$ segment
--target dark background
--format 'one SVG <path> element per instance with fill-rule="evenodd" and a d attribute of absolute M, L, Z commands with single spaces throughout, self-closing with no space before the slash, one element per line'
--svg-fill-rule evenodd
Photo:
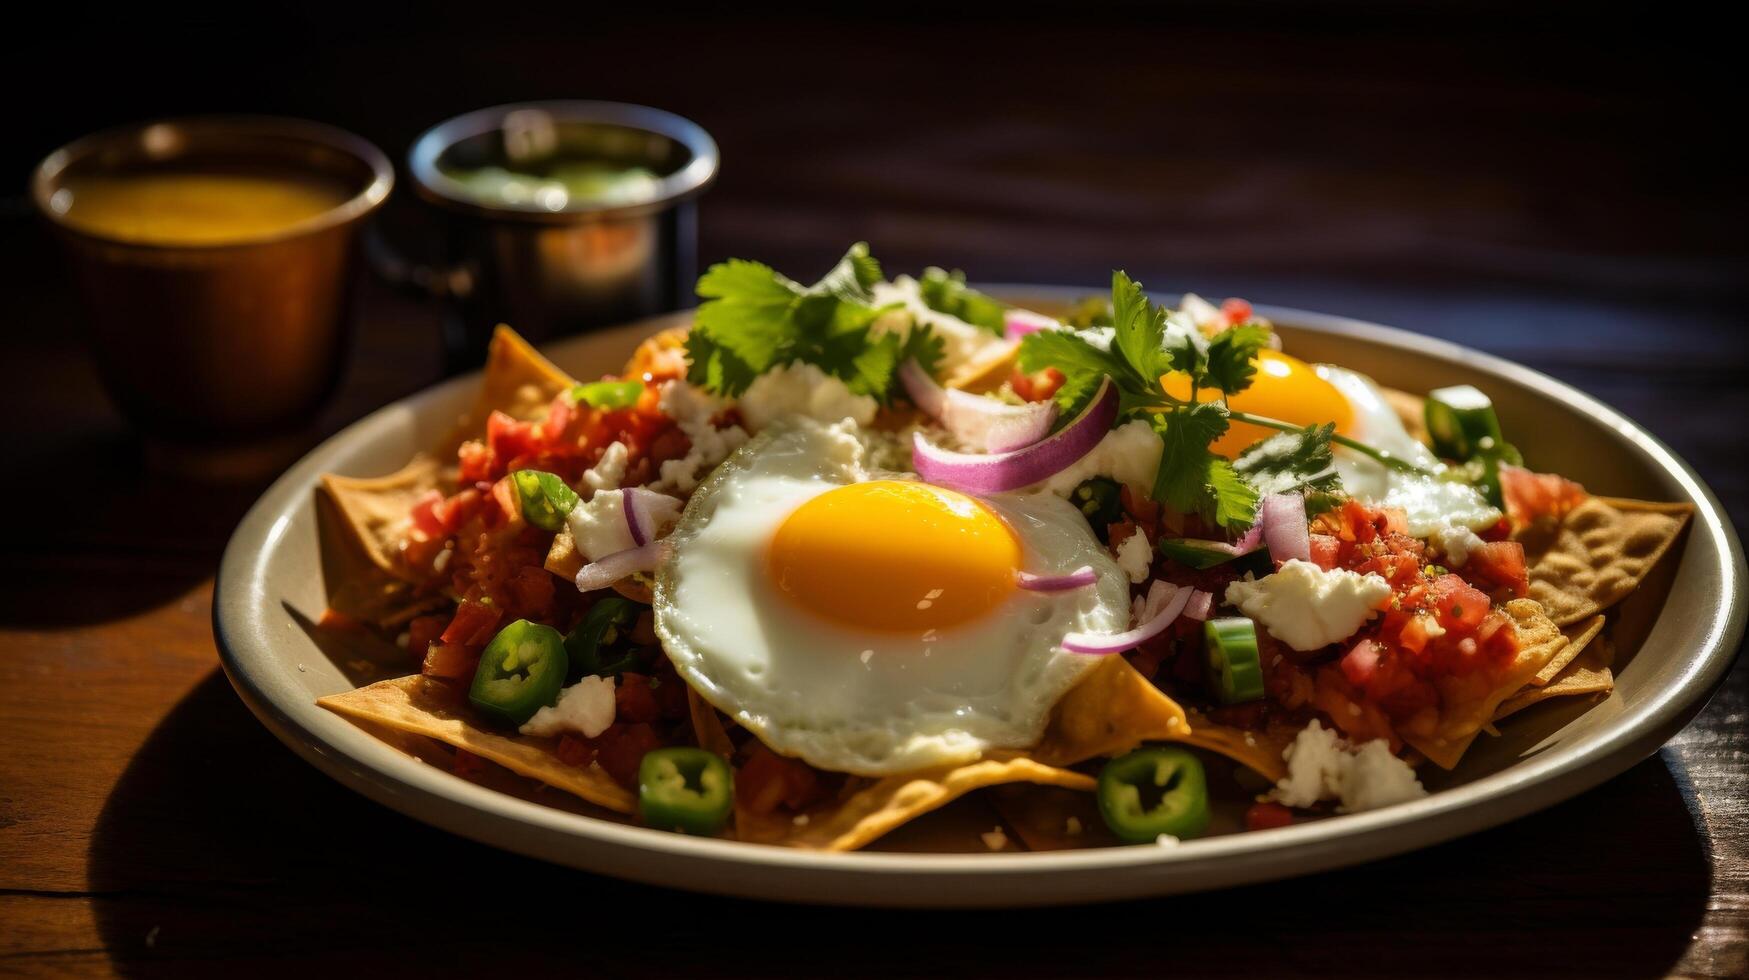
<path fill-rule="evenodd" d="M 1118 266 L 1160 291 L 1190 290 L 1372 319 L 1501 353 L 1575 384 L 1638 419 L 1697 467 L 1741 526 L 1749 520 L 1746 196 L 1739 142 L 1744 105 L 1739 35 L 1703 5 L 1291 2 L 1021 6 L 888 4 L 855 8 L 568 4 L 487 0 L 471 5 L 42 9 L 0 31 L 0 87 L 8 101 L 0 163 L 5 447 L 7 514 L 33 516 L 0 544 L 0 623 L 61 631 L 157 609 L 209 577 L 229 530 L 260 488 L 198 489 L 150 475 L 80 354 L 77 310 L 50 242 L 21 204 L 29 168 L 58 144 L 105 126 L 190 112 L 243 111 L 310 117 L 361 133 L 399 161 L 417 132 L 468 108 L 535 98 L 602 98 L 654 104 L 696 119 L 719 140 L 724 170 L 701 207 L 703 259 L 752 256 L 811 280 L 853 240 L 868 240 L 891 271 L 957 265 L 979 280 L 1102 286 Z M 1199 898 L 1072 913 L 925 915 L 754 908 L 600 882 L 456 841 L 352 797 L 270 742 L 212 673 L 155 725 L 109 793 L 90 853 L 90 884 L 110 968 L 241 963 L 258 954 L 320 968 L 328 947 L 385 967 L 482 965 L 585 948 L 575 967 L 613 973 L 710 972 L 922 972 L 1191 975 L 1245 971 L 1740 975 L 1749 969 L 1749 820 L 1744 807 L 1749 677 L 1740 666 L 1709 711 L 1657 757 L 1575 801 L 1484 835 L 1366 868 Z M 439 376 L 438 311 L 367 283 L 350 368 L 318 427 L 328 431 Z M 578 933 L 531 939 L 538 912 L 506 901 L 490 924 L 457 887 L 588 905 Z M 338 822 L 352 869 L 312 866 L 301 851 L 264 847 L 304 812 Z M 417 251 L 422 213 L 403 182 L 386 216 L 392 233 Z M 357 871 L 384 853 L 411 853 L 408 865 Z M 229 789 L 187 770 L 192 759 L 228 775 Z M 187 946 L 146 949 L 159 924 Z M 603 919 L 623 942 L 587 945 Z M 71 490 L 103 496 L 69 509 Z"/>

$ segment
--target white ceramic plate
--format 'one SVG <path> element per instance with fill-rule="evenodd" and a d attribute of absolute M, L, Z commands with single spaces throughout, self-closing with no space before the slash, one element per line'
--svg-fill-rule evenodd
<path fill-rule="evenodd" d="M 1599 494 L 1693 503 L 1696 515 L 1682 548 L 1620 611 L 1617 689 L 1605 702 L 1565 698 L 1524 712 L 1502 724 L 1503 737 L 1480 739 L 1455 772 L 1430 776 L 1431 796 L 1413 803 L 1269 831 L 1204 838 L 1170 849 L 1147 846 L 1036 853 L 814 853 L 658 832 L 538 804 L 476 785 L 412 758 L 315 704 L 315 698 L 355 686 L 301 625 L 324 609 L 313 495 L 319 474 L 381 475 L 440 439 L 475 389 L 477 375 L 450 381 L 375 412 L 321 445 L 279 479 L 243 519 L 222 558 L 214 606 L 215 634 L 226 671 L 243 700 L 270 730 L 302 757 L 358 792 L 422 821 L 495 846 L 586 870 L 673 887 L 762 898 L 894 906 L 1009 906 L 1054 904 L 1183 892 L 1296 875 L 1388 856 L 1494 826 L 1568 798 L 1619 773 L 1654 751 L 1695 715 L 1724 676 L 1745 629 L 1744 553 L 1716 500 L 1687 464 L 1635 424 L 1580 392 L 1528 369 L 1467 349 L 1384 327 L 1286 309 L 1259 308 L 1277 324 L 1287 350 L 1309 361 L 1334 361 L 1411 392 L 1470 382 L 1492 394 L 1507 430 L 1534 466 L 1572 476 Z M 580 377 L 616 369 L 639 340 L 675 317 L 554 343 L 545 353 Z M 1018 303 L 1049 308 L 1079 293 L 1043 288 L 991 287 Z"/>

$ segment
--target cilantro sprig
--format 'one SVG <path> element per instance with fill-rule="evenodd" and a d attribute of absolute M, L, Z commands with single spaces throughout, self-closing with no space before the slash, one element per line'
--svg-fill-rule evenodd
<path fill-rule="evenodd" d="M 1204 342 L 1186 331 L 1167 332 L 1165 310 L 1149 301 L 1141 286 L 1121 270 L 1113 273 L 1109 318 L 1112 335 L 1108 350 L 1074 331 L 1041 331 L 1024 337 L 1019 354 L 1020 367 L 1029 373 L 1055 367 L 1066 379 L 1055 397 L 1066 417 L 1080 411 L 1104 377 L 1111 377 L 1120 394 L 1120 420 L 1145 419 L 1162 439 L 1164 449 L 1152 492 L 1154 499 L 1184 513 L 1193 513 L 1228 529 L 1254 524 L 1263 493 L 1307 492 L 1309 503 L 1320 507 L 1337 488 L 1329 444 L 1334 442 L 1353 448 L 1389 465 L 1425 473 L 1415 465 L 1334 433 L 1333 425 L 1301 426 L 1230 409 L 1225 399 L 1251 386 L 1257 354 L 1269 343 L 1270 330 L 1254 322 L 1231 327 Z M 1237 420 L 1294 434 L 1262 442 L 1232 462 L 1213 453 L 1209 447 Z M 1183 399 L 1166 390 L 1162 377 L 1178 371 L 1190 377 L 1191 396 Z M 1196 392 L 1218 392 L 1212 400 L 1199 401 Z"/>
<path fill-rule="evenodd" d="M 688 381 L 720 395 L 740 396 L 760 374 L 794 362 L 810 363 L 843 381 L 853 393 L 872 396 L 886 404 L 894 397 L 896 369 L 908 359 L 916 358 L 925 369 L 933 371 L 944 345 L 926 329 L 914 328 L 905 335 L 872 330 L 875 319 L 894 307 L 875 307 L 871 288 L 882 279 L 881 267 L 864 242 L 857 244 L 816 284 L 805 287 L 761 263 L 736 258 L 711 266 L 697 283 L 697 294 L 704 299 L 687 339 Z"/>
<path fill-rule="evenodd" d="M 930 267 L 924 271 L 918 282 L 919 294 L 925 305 L 935 311 L 948 314 L 968 323 L 998 335 L 1004 333 L 1006 308 L 1002 303 L 966 285 L 965 272 L 956 269 L 950 272 L 937 267 Z"/>

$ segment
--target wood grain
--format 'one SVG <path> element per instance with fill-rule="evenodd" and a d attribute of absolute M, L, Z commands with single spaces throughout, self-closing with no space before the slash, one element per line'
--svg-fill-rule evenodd
<path fill-rule="evenodd" d="M 1749 516 L 1745 311 L 1744 188 L 1736 163 L 1697 138 L 1728 102 L 1709 30 L 1659 40 L 1656 19 L 1567 21 L 1514 7 L 1440 4 L 1440 18 L 1332 2 L 1317 16 L 1270 4 L 1194 8 L 1182 23 L 929 20 L 900 25 L 682 19 L 661 28 L 615 19 L 523 37 L 480 30 L 474 18 L 414 27 L 364 18 L 360 36 L 322 47 L 316 19 L 234 52 L 200 34 L 142 46 L 121 29 L 90 41 L 133 85 L 71 95 L 17 121 L 42 146 L 127 117 L 221 106 L 331 119 L 398 151 L 424 125 L 463 109 L 550 91 L 592 94 L 669 106 L 701 120 L 722 142 L 727 167 L 704 207 L 703 255 L 756 254 L 805 277 L 862 237 L 896 270 L 947 261 L 983 279 L 1098 284 L 1119 264 L 1150 284 L 1373 318 L 1493 350 L 1557 375 L 1633 415 L 1696 465 L 1740 524 Z M 218 670 L 210 630 L 211 577 L 226 536 L 260 488 L 196 486 L 149 472 L 77 346 L 75 303 L 38 228 L 0 220 L 10 300 L 3 389 L 5 513 L 16 518 L 0 542 L 0 974 L 566 973 L 800 976 L 958 972 L 979 975 L 1749 975 L 1749 669 L 1739 664 L 1706 712 L 1658 754 L 1593 792 L 1491 832 L 1356 869 L 1196 897 L 1029 913 L 850 912 L 726 901 L 588 877 L 452 838 L 356 797 L 296 759 L 251 718 Z M 367 284 L 346 378 L 306 442 L 437 378 L 436 311 Z M 52 78 L 63 54 L 48 44 L 8 59 L 7 70 Z M 428 226 L 405 193 L 389 223 L 411 245 Z M 69 508 L 66 473 L 103 491 Z M 232 80 L 223 99 L 210 95 L 216 71 Z M 657 38 L 673 56 L 647 70 Z"/>

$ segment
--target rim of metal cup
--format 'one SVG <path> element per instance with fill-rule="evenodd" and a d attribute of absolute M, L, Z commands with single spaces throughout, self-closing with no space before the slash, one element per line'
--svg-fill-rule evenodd
<path fill-rule="evenodd" d="M 388 157 L 372 143 L 338 127 L 291 117 L 222 114 L 170 118 L 115 127 L 86 135 L 53 151 L 39 163 L 32 176 L 31 198 L 36 209 L 59 229 L 82 238 L 111 245 L 159 251 L 214 250 L 277 243 L 339 226 L 364 218 L 386 201 L 394 185 L 394 169 Z M 172 160 L 185 155 L 198 155 L 199 149 L 192 139 L 176 139 L 178 131 L 186 137 L 216 135 L 275 137 L 316 144 L 354 158 L 368 169 L 372 178 L 348 199 L 323 213 L 268 233 L 217 242 L 176 243 L 140 241 L 101 234 L 69 223 L 52 201 L 66 170 L 105 147 L 135 143 L 147 160 Z"/>
<path fill-rule="evenodd" d="M 409 150 L 408 168 L 421 198 L 461 212 L 494 218 L 558 224 L 659 213 L 702 192 L 714 181 L 721 163 L 717 144 L 701 126 L 672 112 L 635 104 L 584 100 L 553 100 L 506 104 L 472 111 L 437 124 L 420 135 Z M 561 122 L 603 124 L 645 131 L 674 141 L 692 154 L 685 166 L 661 178 L 659 194 L 647 201 L 617 205 L 570 205 L 556 211 L 533 204 L 486 203 L 439 169 L 438 162 L 445 151 L 465 140 L 502 129 L 509 114 L 531 110 L 545 112 Z"/>

